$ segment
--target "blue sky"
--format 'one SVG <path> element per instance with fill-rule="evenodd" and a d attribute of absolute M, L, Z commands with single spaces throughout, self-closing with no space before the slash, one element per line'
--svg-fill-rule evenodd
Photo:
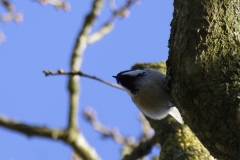
<path fill-rule="evenodd" d="M 34 125 L 47 126 L 57 128 L 65 128 L 67 125 L 68 103 L 67 80 L 67 76 L 55 76 L 45 77 L 42 71 L 49 69 L 55 71 L 59 69 L 69 70 L 70 56 L 78 33 L 82 24 L 84 16 L 88 13 L 91 6 L 92 1 L 74 0 L 70 1 L 72 9 L 68 12 L 57 10 L 51 6 L 43 6 L 33 1 L 23 1 L 11 0 L 15 4 L 16 10 L 24 13 L 24 19 L 22 23 L 18 24 L 12 22 L 5 24 L 0 22 L 0 28 L 7 37 L 6 41 L 0 45 L 0 71 L 1 75 L 0 86 L 0 114 L 18 121 Z M 160 1 L 156 0 L 148 1 L 143 0 L 141 4 L 130 7 L 131 14 L 129 18 L 116 20 L 114 30 L 100 41 L 94 44 L 88 46 L 85 52 L 81 70 L 86 73 L 97 76 L 105 80 L 116 83 L 112 76 L 123 70 L 127 70 L 137 62 L 154 62 L 166 60 L 168 55 L 168 41 L 170 33 L 170 23 L 172 18 L 173 6 L 173 1 Z M 104 124 L 110 127 L 117 127 L 123 135 L 130 136 L 138 136 L 140 133 L 140 126 L 137 118 L 139 111 L 125 92 L 87 78 L 81 78 L 81 89 L 79 119 L 79 126 L 88 141 L 97 151 L 102 158 L 111 160 L 120 158 L 120 153 L 121 145 L 117 144 L 110 139 L 101 139 L 100 134 L 93 130 L 91 126 L 82 117 L 83 109 L 89 105 L 97 111 L 99 120 Z M 70 147 L 61 142 L 58 142 L 47 139 L 35 137 L 30 138 L 18 133 L 10 131 L 0 127 L 0 159 L 3 160 L 65 160 L 70 159 L 72 151 Z M 93 30 L 96 30 L 112 15 L 106 1 L 102 13 L 95 23 Z M 119 6 L 125 2 L 124 0 L 116 1 Z M 4 8 L 0 7 L 0 13 L 5 12 Z"/>

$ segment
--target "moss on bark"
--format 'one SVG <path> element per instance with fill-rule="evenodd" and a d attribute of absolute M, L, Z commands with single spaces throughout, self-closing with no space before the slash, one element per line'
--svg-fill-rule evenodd
<path fill-rule="evenodd" d="M 174 0 L 174 10 L 171 33 L 169 44 L 170 49 L 167 64 L 169 71 L 168 75 L 170 80 L 168 84 L 172 94 L 175 105 L 177 105 L 185 121 L 203 144 L 210 152 L 213 156 L 219 159 L 239 160 L 240 154 L 240 88 L 239 84 L 240 66 L 240 41 L 240 5 L 238 1 L 222 0 Z"/>

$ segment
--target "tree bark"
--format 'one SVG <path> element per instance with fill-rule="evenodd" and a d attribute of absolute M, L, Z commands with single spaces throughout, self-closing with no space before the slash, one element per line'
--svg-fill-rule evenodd
<path fill-rule="evenodd" d="M 239 52 L 240 46 L 240 2 L 237 0 L 174 0 L 174 8 L 173 19 L 171 23 L 172 28 L 169 43 L 169 58 L 167 62 L 168 70 L 168 87 L 171 88 L 171 92 L 174 103 L 179 109 L 185 122 L 214 157 L 219 159 L 240 160 L 240 86 L 240 56 Z"/>

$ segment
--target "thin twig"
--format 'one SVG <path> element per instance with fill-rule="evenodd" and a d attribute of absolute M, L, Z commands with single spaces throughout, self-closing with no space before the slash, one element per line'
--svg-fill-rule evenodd
<path fill-rule="evenodd" d="M 23 14 L 19 12 L 16 12 L 14 6 L 15 5 L 8 0 L 0 0 L 0 2 L 7 11 L 8 12 L 1 15 L 0 16 L 0 23 L 1 21 L 4 22 L 8 22 L 12 20 L 14 20 L 16 22 L 21 22 L 23 19 Z"/>
<path fill-rule="evenodd" d="M 127 148 L 129 149 L 130 146 L 130 152 L 126 155 L 124 156 L 123 160 L 131 160 L 141 158 L 148 154 L 151 150 L 153 146 L 157 143 L 156 137 L 155 135 L 151 137 L 147 136 L 145 137 L 147 138 L 143 139 L 142 136 L 136 141 L 134 142 L 130 140 L 134 139 L 130 137 L 126 137 L 119 133 L 116 129 L 112 129 L 102 124 L 99 121 L 97 117 L 96 112 L 93 108 L 89 107 L 87 107 L 84 111 L 84 117 L 93 127 L 97 132 L 101 133 L 104 138 L 110 138 L 114 140 L 116 142 L 122 144 Z M 143 115 L 139 117 L 141 118 L 140 119 L 143 124 L 141 125 L 146 125 L 148 126 L 146 118 L 145 120 Z M 145 132 L 149 132 L 149 129 L 144 128 L 148 131 Z"/>
<path fill-rule="evenodd" d="M 137 0 L 127 0 L 127 1 L 121 8 L 117 10 L 116 8 L 115 1 L 113 0 L 109 0 L 109 4 L 111 9 L 113 12 L 113 13 L 109 20 L 97 31 L 88 36 L 88 38 L 87 40 L 89 44 L 95 43 L 96 42 L 103 38 L 103 37 L 111 32 L 113 28 L 113 24 L 114 20 L 118 17 L 124 18 L 128 17 L 130 13 L 129 14 L 129 9 L 133 4 L 137 3 Z"/>
<path fill-rule="evenodd" d="M 125 90 L 120 86 L 107 81 L 101 79 L 95 76 L 93 76 L 86 74 L 81 71 L 66 72 L 63 70 L 58 70 L 57 72 L 47 71 L 43 71 L 45 75 L 45 76 L 54 75 L 77 75 L 85 77 L 96 80 L 103 83 L 115 88 L 117 88 L 123 90 Z"/>
<path fill-rule="evenodd" d="M 112 12 L 116 12 L 117 10 L 117 8 L 115 0 L 108 0 L 109 6 L 112 11 Z"/>
<path fill-rule="evenodd" d="M 12 13 L 14 12 L 14 7 L 12 3 L 10 1 L 6 0 L 0 0 L 0 1 L 7 10 Z"/>
<path fill-rule="evenodd" d="M 56 7 L 58 9 L 63 9 L 67 11 L 69 11 L 71 7 L 70 4 L 61 0 L 32 0 L 38 2 L 43 5 L 45 5 L 49 4 Z"/>
<path fill-rule="evenodd" d="M 111 32 L 113 28 L 113 24 L 112 22 L 108 22 L 105 24 L 97 31 L 88 36 L 87 42 L 89 43 L 87 44 L 92 44 L 102 39 L 103 37 Z"/>
<path fill-rule="evenodd" d="M 153 136 L 152 138 L 146 141 L 141 141 L 137 147 L 133 148 L 132 152 L 130 154 L 126 155 L 121 159 L 123 160 L 136 160 L 145 156 L 146 155 L 148 155 L 151 151 L 153 146 L 157 143 L 157 139 L 156 136 Z"/>
<path fill-rule="evenodd" d="M 0 30 L 0 44 L 5 41 L 6 38 L 5 37 L 4 33 Z"/>
<path fill-rule="evenodd" d="M 125 4 L 120 8 L 118 9 L 114 9 L 113 5 L 114 7 L 115 5 L 116 7 L 115 2 L 116 1 L 110 0 L 112 1 L 111 4 L 113 6 L 110 6 L 111 10 L 112 8 L 113 13 L 111 17 L 108 22 L 113 22 L 117 16 L 118 17 L 124 18 L 128 17 L 128 14 L 130 14 L 125 12 L 129 12 L 130 7 L 134 4 L 138 3 L 138 0 L 127 0 Z"/>
<path fill-rule="evenodd" d="M 101 133 L 102 137 L 105 138 L 109 138 L 113 139 L 116 143 L 125 144 L 132 147 L 133 148 L 139 144 L 137 143 L 132 141 L 133 138 L 131 137 L 126 137 L 119 133 L 118 129 L 112 129 L 104 125 L 99 121 L 97 117 L 96 112 L 93 108 L 89 107 L 86 107 L 84 111 L 84 117 L 93 127 L 93 129 L 100 133 Z"/>
<path fill-rule="evenodd" d="M 151 138 L 153 134 L 153 130 L 150 125 L 150 124 L 142 113 L 140 113 L 138 117 L 139 121 L 140 120 L 141 127 L 142 133 L 141 131 L 142 135 L 137 139 L 140 141 L 144 141 Z"/>

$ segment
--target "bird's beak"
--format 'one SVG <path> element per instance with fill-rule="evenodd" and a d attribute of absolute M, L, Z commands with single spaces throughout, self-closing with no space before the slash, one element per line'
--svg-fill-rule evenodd
<path fill-rule="evenodd" d="M 119 84 L 119 78 L 121 77 L 117 76 L 113 76 L 111 77 L 116 78 L 117 83 Z"/>

